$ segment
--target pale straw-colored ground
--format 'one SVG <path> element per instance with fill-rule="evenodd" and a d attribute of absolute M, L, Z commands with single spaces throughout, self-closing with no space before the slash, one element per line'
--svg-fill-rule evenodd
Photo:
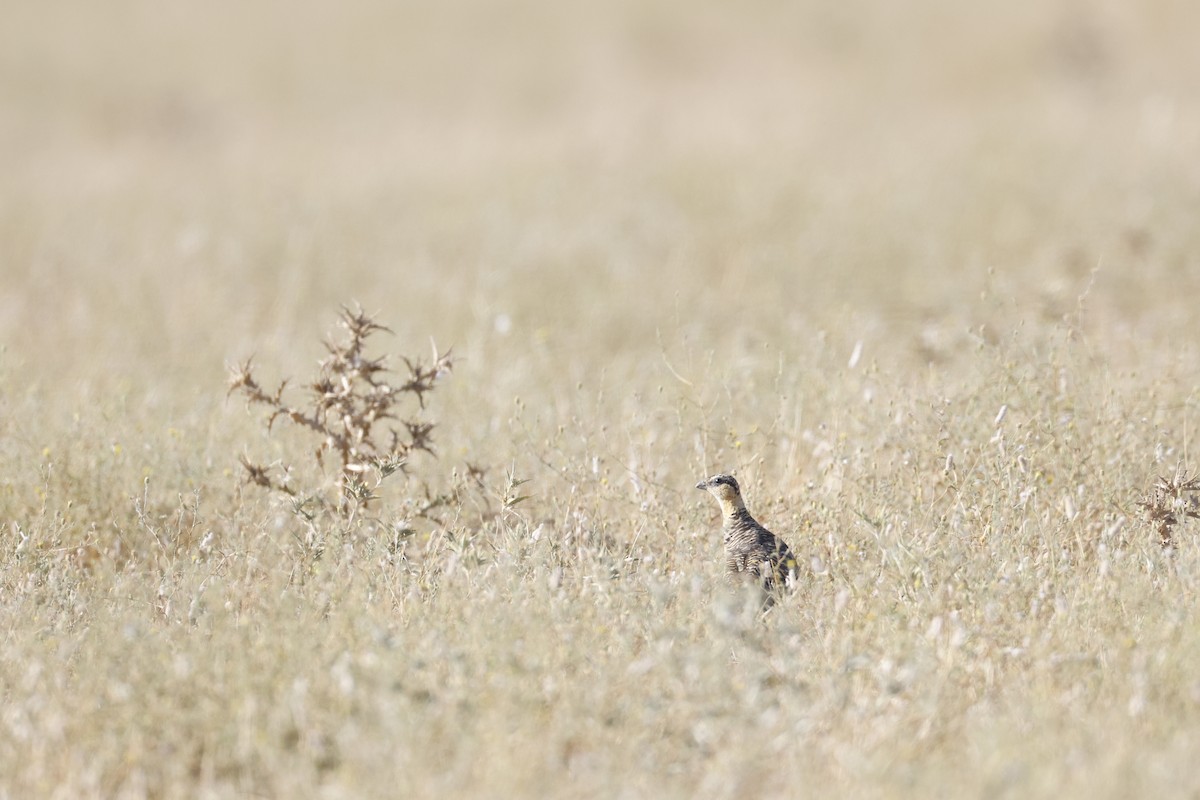
<path fill-rule="evenodd" d="M 1135 505 L 1157 476 L 1200 468 L 1195 450 L 1200 288 L 1200 14 L 1186 3 L 834 4 L 617 4 L 116 3 L 8 5 L 0 41 L 0 797 L 1188 797 L 1200 792 L 1199 543 L 1185 521 L 1167 553 Z M 240 455 L 310 469 L 312 441 L 225 396 L 226 366 L 253 354 L 263 380 L 307 379 L 342 303 L 358 301 L 396 331 L 383 345 L 399 356 L 454 346 L 456 370 L 429 399 L 439 458 L 414 457 L 409 478 L 392 477 L 371 519 L 303 521 L 282 500 L 241 484 Z M 717 510 L 693 483 L 718 470 L 735 471 L 756 516 L 788 541 L 809 570 L 801 589 L 759 622 L 721 591 Z M 425 488 L 462 490 L 434 521 L 410 518 Z"/>

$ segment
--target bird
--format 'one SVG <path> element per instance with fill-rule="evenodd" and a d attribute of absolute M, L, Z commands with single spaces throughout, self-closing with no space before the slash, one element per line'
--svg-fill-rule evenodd
<path fill-rule="evenodd" d="M 726 580 L 732 584 L 746 579 L 758 584 L 764 593 L 764 604 L 769 607 L 781 590 L 792 588 L 798 577 L 798 566 L 796 558 L 787 543 L 756 521 L 746 508 L 738 482 L 732 475 L 722 473 L 698 482 L 695 488 L 707 491 L 717 499 L 721 507 L 723 518 L 722 528 L 726 566 Z"/>

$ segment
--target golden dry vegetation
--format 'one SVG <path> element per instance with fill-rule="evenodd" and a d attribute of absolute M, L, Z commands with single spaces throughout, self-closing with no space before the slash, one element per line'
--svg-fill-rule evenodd
<path fill-rule="evenodd" d="M 1195 468 L 1200 278 L 1200 11 L 1187 2 L 841 3 L 388 3 L 8 2 L 0 36 L 0 797 L 1193 797 L 1200 791 L 1200 633 L 1195 612 L 1200 560 L 1187 483 Z M 319 482 L 311 437 L 226 394 L 228 368 L 252 356 L 262 386 L 311 377 L 341 307 L 359 302 L 395 333 L 371 339 L 376 355 L 431 357 L 431 339 L 456 358 L 416 418 L 432 423 L 436 459 L 417 451 L 364 514 L 295 513 L 290 497 L 247 484 L 242 462 L 294 465 Z M 692 485 L 718 469 L 736 472 L 755 515 L 790 543 L 809 571 L 800 588 L 760 621 L 722 590 L 716 507 Z"/>

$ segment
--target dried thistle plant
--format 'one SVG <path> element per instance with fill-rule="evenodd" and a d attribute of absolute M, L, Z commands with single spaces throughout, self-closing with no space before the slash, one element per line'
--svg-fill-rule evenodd
<path fill-rule="evenodd" d="M 230 370 L 229 394 L 236 392 L 245 397 L 248 405 L 266 406 L 268 432 L 281 417 L 320 438 L 313 455 L 321 468 L 329 457 L 337 463 L 337 511 L 345 516 L 370 505 L 381 482 L 397 471 L 406 472 L 410 456 L 417 452 L 434 453 L 432 439 L 433 424 L 413 417 L 412 401 L 422 410 L 438 378 L 452 369 L 451 353 L 439 353 L 435 345 L 431 362 L 401 356 L 408 374 L 398 375 L 387 368 L 387 357 L 369 358 L 366 353 L 367 342 L 376 332 L 392 332 L 359 308 L 343 307 L 337 324 L 343 333 L 324 342 L 329 355 L 320 362 L 316 377 L 307 387 L 307 402 L 295 407 L 284 400 L 287 379 L 270 393 L 255 378 L 251 359 Z M 303 495 L 292 484 L 291 467 L 280 468 L 256 464 L 244 455 L 239 458 L 246 473 L 246 482 L 293 497 L 296 512 L 311 517 L 305 509 L 313 500 L 329 506 L 319 493 Z M 401 417 L 407 404 L 409 413 Z"/>
<path fill-rule="evenodd" d="M 1200 491 L 1200 476 L 1188 476 L 1181 464 L 1172 478 L 1159 477 L 1146 495 L 1137 505 L 1144 510 L 1147 519 L 1154 527 L 1158 534 L 1160 544 L 1164 549 L 1174 545 L 1173 528 L 1187 518 L 1200 519 L 1200 500 L 1195 495 Z"/>

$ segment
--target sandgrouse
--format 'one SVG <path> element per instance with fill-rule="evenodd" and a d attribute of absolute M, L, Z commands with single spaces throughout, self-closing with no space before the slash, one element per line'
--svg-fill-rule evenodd
<path fill-rule="evenodd" d="M 723 533 L 727 580 L 733 583 L 748 579 L 756 581 L 767 595 L 768 605 L 781 589 L 789 588 L 797 579 L 798 568 L 795 556 L 785 542 L 757 522 L 746 509 L 737 480 L 728 474 L 717 474 L 696 484 L 697 489 L 706 490 L 716 498 L 721 506 L 723 517 Z"/>

